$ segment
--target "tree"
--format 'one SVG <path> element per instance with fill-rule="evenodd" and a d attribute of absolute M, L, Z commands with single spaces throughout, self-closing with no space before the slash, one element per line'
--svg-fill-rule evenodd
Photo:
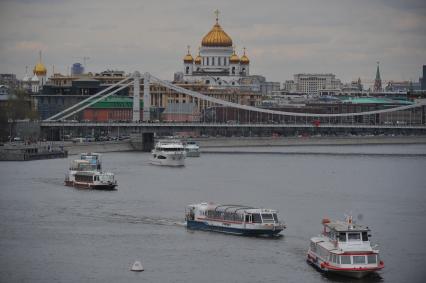
<path fill-rule="evenodd" d="M 31 97 L 27 92 L 21 89 L 12 90 L 8 100 L 3 103 L 0 107 L 0 139 L 4 141 L 9 139 L 11 123 L 13 125 L 17 120 L 26 119 L 34 120 L 38 118 L 38 113 L 32 109 Z"/>

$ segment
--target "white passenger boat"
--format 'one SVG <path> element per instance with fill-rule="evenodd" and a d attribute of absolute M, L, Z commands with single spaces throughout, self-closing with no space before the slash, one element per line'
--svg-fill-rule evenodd
<path fill-rule="evenodd" d="M 150 163 L 155 165 L 172 166 L 184 166 L 185 162 L 186 154 L 184 146 L 181 141 L 177 140 L 161 140 L 156 143 L 155 147 L 152 151 L 152 155 L 150 159 Z"/>
<path fill-rule="evenodd" d="M 200 203 L 188 205 L 185 212 L 187 229 L 213 231 L 237 235 L 258 236 L 262 235 L 271 236 L 276 235 L 282 231 L 285 227 L 285 225 L 279 221 L 277 210 L 249 207 L 251 206 L 237 205 L 222 205 L 210 203 Z"/>
<path fill-rule="evenodd" d="M 73 183 L 73 187 L 85 189 L 109 190 L 115 190 L 116 186 L 117 186 L 117 182 L 114 178 L 114 174 L 109 172 L 89 171 L 78 171 L 75 175 L 75 180 Z"/>
<path fill-rule="evenodd" d="M 324 228 L 322 234 L 319 236 L 311 238 L 310 246 L 307 255 L 307 261 L 321 271 L 332 273 L 336 273 L 357 278 L 361 278 L 369 274 L 384 268 L 384 264 L 379 257 L 379 251 L 376 247 L 372 247 L 369 239 L 372 235 L 369 235 L 370 229 L 366 227 L 353 223 L 352 219 L 349 215 L 345 221 L 331 221 L 327 219 L 323 219 L 322 223 Z"/>
<path fill-rule="evenodd" d="M 200 157 L 200 148 L 198 144 L 194 141 L 187 141 L 184 146 L 185 148 L 186 153 L 186 157 Z"/>
<path fill-rule="evenodd" d="M 101 161 L 101 155 L 97 153 L 82 153 L 79 160 L 72 160 L 69 171 L 65 178 L 65 185 L 73 187 L 84 188 L 107 190 L 113 190 L 117 187 L 117 182 L 114 178 L 114 174 L 110 172 L 102 172 L 101 169 L 102 168 Z"/>

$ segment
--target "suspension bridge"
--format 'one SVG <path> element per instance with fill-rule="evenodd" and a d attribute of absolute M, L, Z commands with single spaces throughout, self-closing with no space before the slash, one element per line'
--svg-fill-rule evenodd
<path fill-rule="evenodd" d="M 147 72 L 142 75 L 136 71 L 131 75 L 78 103 L 50 117 L 42 122 L 42 128 L 51 130 L 58 129 L 83 127 L 88 128 L 127 128 L 134 132 L 147 132 L 151 133 L 196 130 L 204 129 L 221 130 L 245 130 L 250 131 L 255 130 L 276 131 L 289 129 L 354 130 L 386 130 L 393 129 L 426 132 L 425 115 L 426 100 L 412 104 L 383 109 L 377 109 L 361 112 L 339 113 L 304 113 L 283 111 L 247 105 L 221 99 L 186 88 L 158 78 Z M 133 98 L 132 121 L 124 122 L 96 122 L 90 121 L 78 122 L 72 119 L 75 115 L 125 88 L 133 88 Z M 172 93 L 182 95 L 197 105 L 200 110 L 196 119 L 162 122 L 151 117 L 151 85 L 160 86 Z M 143 84 L 143 109 L 140 109 L 141 83 Z M 184 103 L 178 103 L 177 112 L 179 112 L 179 104 L 183 110 Z"/>

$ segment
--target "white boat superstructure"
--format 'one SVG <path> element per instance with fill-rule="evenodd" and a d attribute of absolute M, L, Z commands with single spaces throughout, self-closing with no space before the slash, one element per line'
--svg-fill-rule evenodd
<path fill-rule="evenodd" d="M 111 190 L 114 190 L 117 185 L 117 183 L 114 178 L 114 174 L 109 172 L 89 171 L 78 171 L 75 175 L 75 179 L 72 185 L 74 187 L 85 189 Z"/>
<path fill-rule="evenodd" d="M 331 221 L 328 219 L 323 219 L 322 223 L 324 228 L 322 234 L 316 237 L 311 238 L 310 245 L 307 255 L 307 261 L 322 271 L 327 272 L 337 273 L 348 276 L 357 278 L 361 278 L 373 272 L 380 270 L 384 267 L 384 263 L 379 259 L 379 251 L 376 247 L 372 247 L 369 238 L 371 237 L 369 228 L 353 223 L 352 217 L 347 217 L 346 221 Z"/>
<path fill-rule="evenodd" d="M 73 160 L 70 165 L 69 171 L 66 177 L 65 176 L 65 181 L 66 185 L 72 185 L 72 184 L 75 180 L 75 174 L 80 171 L 97 171 L 97 166 L 93 164 L 89 163 L 91 162 L 87 160 Z"/>
<path fill-rule="evenodd" d="M 88 152 L 89 153 L 81 153 L 80 156 L 80 160 L 87 160 L 90 164 L 94 165 L 96 170 L 101 171 L 102 169 L 102 167 L 101 154 Z"/>
<path fill-rule="evenodd" d="M 184 146 L 185 146 L 186 156 L 187 157 L 200 157 L 200 148 L 198 144 L 194 141 L 187 141 Z"/>
<path fill-rule="evenodd" d="M 150 159 L 150 163 L 155 165 L 170 166 L 184 166 L 185 162 L 186 154 L 184 146 L 182 142 L 178 140 L 161 140 L 156 143 L 155 148 L 151 151 L 152 155 Z"/>
<path fill-rule="evenodd" d="M 252 207 L 243 205 L 223 205 L 203 202 L 205 203 L 193 204 L 189 205 L 186 209 L 186 223 L 188 229 L 212 231 L 238 235 L 257 236 L 262 235 L 273 236 L 278 234 L 286 227 L 278 218 L 278 214 L 277 210 Z"/>
<path fill-rule="evenodd" d="M 65 178 L 65 185 L 73 187 L 84 188 L 98 189 L 109 190 L 115 189 L 117 183 L 114 178 L 114 174 L 110 172 L 102 172 L 101 155 L 97 153 L 82 153 L 80 156 L 81 159 L 75 160 L 72 161 L 70 166 L 69 171 Z"/>

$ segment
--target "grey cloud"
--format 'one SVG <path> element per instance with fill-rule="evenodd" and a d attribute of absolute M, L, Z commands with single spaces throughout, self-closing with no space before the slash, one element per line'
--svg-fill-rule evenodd
<path fill-rule="evenodd" d="M 369 0 L 278 0 L 260 1 L 238 0 L 234 1 L 186 0 L 177 1 L 169 0 L 86 1 L 80 0 L 63 1 L 45 0 L 19 0 L 15 1 L 0 1 L 0 72 L 14 72 L 22 76 L 26 65 L 33 65 L 37 59 L 37 52 L 14 48 L 20 42 L 45 45 L 44 59 L 49 71 L 54 63 L 55 69 L 64 72 L 76 57 L 89 56 L 88 69 L 92 71 L 100 71 L 106 68 L 122 68 L 128 72 L 138 69 L 150 71 L 167 79 L 182 68 L 182 58 L 186 51 L 186 45 L 191 45 L 191 52 L 195 54 L 203 36 L 211 29 L 214 22 L 213 9 L 221 9 L 220 23 L 236 44 L 240 53 L 241 46 L 246 46 L 252 63 L 251 69 L 253 73 L 266 75 L 268 79 L 278 81 L 292 78 L 293 73 L 320 71 L 335 72 L 343 81 L 359 77 L 374 77 L 376 60 L 381 60 L 384 78 L 400 79 L 419 76 L 421 65 L 426 63 L 425 1 Z"/>

